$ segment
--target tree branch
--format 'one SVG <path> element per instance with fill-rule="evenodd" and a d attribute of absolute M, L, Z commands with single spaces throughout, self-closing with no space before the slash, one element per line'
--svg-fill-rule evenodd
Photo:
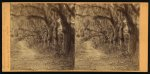
<path fill-rule="evenodd" d="M 21 5 L 25 8 L 26 8 L 30 7 L 36 9 L 41 12 L 41 13 L 45 15 L 45 10 L 41 8 L 35 6 L 29 5 Z"/>
<path fill-rule="evenodd" d="M 106 16 L 96 15 L 98 16 L 86 15 L 76 14 L 77 16 L 84 17 L 93 17 L 93 19 L 106 19 L 110 20 L 112 19 Z"/>
<path fill-rule="evenodd" d="M 139 16 L 139 9 L 136 9 L 134 5 L 132 4 L 130 4 L 134 12 Z"/>
<path fill-rule="evenodd" d="M 36 19 L 41 19 L 45 21 L 45 18 L 40 16 L 34 15 L 21 15 L 9 14 L 16 17 L 26 17 L 27 19 L 38 18 Z"/>
<path fill-rule="evenodd" d="M 81 6 L 83 5 L 78 5 L 79 7 L 83 7 L 88 8 L 90 7 L 93 8 L 91 7 L 95 8 L 95 7 L 100 9 L 107 10 L 109 9 L 106 8 L 101 6 L 97 6 L 93 4 L 91 5 L 87 5 Z"/>
<path fill-rule="evenodd" d="M 66 7 L 72 16 L 75 16 L 75 14 L 73 10 L 72 11 L 70 7 L 69 9 L 69 7 L 66 3 L 65 5 Z"/>
<path fill-rule="evenodd" d="M 40 19 L 44 21 L 45 21 L 46 24 L 49 28 L 49 24 L 50 24 L 48 20 L 44 17 L 35 15 L 27 15 L 29 16 L 25 15 L 21 15 L 9 14 L 16 17 L 26 17 L 28 19 Z"/>

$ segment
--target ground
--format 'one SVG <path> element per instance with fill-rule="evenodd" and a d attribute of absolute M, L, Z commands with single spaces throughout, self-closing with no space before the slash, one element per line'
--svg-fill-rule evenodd
<path fill-rule="evenodd" d="M 126 58 L 114 56 L 116 54 L 105 54 L 101 49 L 103 48 L 99 49 L 95 49 L 92 47 L 92 43 L 89 41 L 86 42 L 81 45 L 80 43 L 80 46 L 82 46 L 78 49 L 76 51 L 77 57 L 76 55 L 75 64 L 76 64 L 75 67 L 76 70 L 137 70 L 138 66 L 139 65 L 134 64 L 130 58 Z"/>
<path fill-rule="evenodd" d="M 98 49 L 94 49 L 92 46 L 91 42 L 87 41 L 87 42 L 80 44 L 80 49 L 76 49 L 75 58 L 75 65 L 74 69 L 77 70 L 137 70 L 137 65 L 132 62 L 131 59 L 127 58 L 115 57 L 112 55 L 105 54 L 102 50 Z M 60 70 L 66 68 L 64 69 L 69 69 L 69 63 L 63 58 L 57 58 L 48 54 L 43 54 L 38 52 L 34 49 L 31 49 L 27 47 L 24 41 L 21 41 L 16 44 L 17 47 L 15 49 L 11 50 L 11 69 L 16 70 Z"/>
<path fill-rule="evenodd" d="M 37 52 L 36 49 L 31 49 L 27 47 L 24 41 L 21 41 L 17 43 L 15 49 L 12 49 L 11 58 L 11 69 L 14 70 L 56 70 L 69 69 L 69 65 L 66 59 L 62 58 L 58 58 L 53 56 L 50 54 L 45 54 Z"/>

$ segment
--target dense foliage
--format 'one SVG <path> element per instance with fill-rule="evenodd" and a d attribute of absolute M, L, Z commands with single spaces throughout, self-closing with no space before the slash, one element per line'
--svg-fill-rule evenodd
<path fill-rule="evenodd" d="M 105 48 L 105 52 L 109 53 L 113 51 L 120 51 L 124 54 L 128 54 L 130 55 L 135 53 L 138 48 L 139 38 L 139 11 L 140 9 L 138 4 L 62 4 L 40 3 L 35 3 L 37 4 L 28 3 L 20 4 L 22 3 L 18 4 L 11 4 L 11 39 L 15 42 L 19 41 L 24 40 L 27 42 L 29 47 L 34 48 L 41 52 L 51 52 L 56 53 L 60 55 L 67 55 L 65 56 L 72 55 L 73 58 L 75 47 L 75 41 L 77 45 L 78 44 L 88 41 L 92 41 L 94 49 L 95 48 L 103 47 Z"/>

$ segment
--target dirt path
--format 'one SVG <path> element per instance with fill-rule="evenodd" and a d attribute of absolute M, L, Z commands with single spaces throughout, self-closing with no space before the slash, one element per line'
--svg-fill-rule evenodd
<path fill-rule="evenodd" d="M 131 61 L 128 59 L 122 58 L 118 58 L 104 54 L 100 49 L 96 49 L 92 48 L 91 42 L 87 41 L 89 42 L 85 42 L 82 46 L 81 44 L 82 48 L 81 49 L 77 49 L 76 52 L 77 55 L 75 61 L 75 69 L 78 70 L 134 70 L 134 66 L 133 66 Z"/>
<path fill-rule="evenodd" d="M 65 66 L 59 62 L 61 62 L 65 61 L 63 59 L 59 59 L 55 58 L 52 56 L 48 54 L 43 54 L 36 52 L 36 51 L 35 49 L 31 49 L 27 47 L 24 41 L 20 41 L 17 45 L 19 47 L 15 49 L 11 52 L 13 52 L 12 57 L 14 59 L 11 59 L 11 68 L 14 70 L 58 70 L 63 68 L 61 67 Z"/>
<path fill-rule="evenodd" d="M 104 54 L 100 49 L 96 49 L 92 48 L 92 44 L 90 42 L 86 42 L 82 44 L 79 46 L 83 46 L 79 48 L 81 49 L 76 49 L 75 58 L 75 70 L 135 70 L 135 66 L 129 59 L 123 58 L 115 58 L 115 57 Z M 14 59 L 11 59 L 11 69 L 16 70 L 56 70 L 69 69 L 69 65 L 68 67 L 66 66 L 70 64 L 67 61 L 66 63 L 66 59 L 62 58 L 58 58 L 54 57 L 49 54 L 43 54 L 36 52 L 36 49 L 31 49 L 26 46 L 25 42 L 21 41 L 17 44 L 16 45 L 17 47 L 10 52 L 14 52 L 10 55 L 12 56 L 10 57 Z"/>

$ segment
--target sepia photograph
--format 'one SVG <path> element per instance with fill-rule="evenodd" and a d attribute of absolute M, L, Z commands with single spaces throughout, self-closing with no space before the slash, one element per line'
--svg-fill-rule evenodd
<path fill-rule="evenodd" d="M 9 58 L 9 71 L 17 71 L 21 70 L 30 71 L 41 71 L 39 70 L 48 71 L 58 70 L 65 71 L 67 70 L 72 71 L 140 71 L 140 58 L 141 54 L 140 51 L 142 51 L 140 47 L 141 44 L 140 39 L 141 29 L 144 30 L 140 26 L 142 21 L 141 20 L 141 8 L 140 3 L 84 3 L 73 3 L 75 2 L 69 3 L 39 3 L 41 2 L 35 3 L 30 2 L 26 3 L 9 3 L 10 8 L 9 17 L 8 16 L 10 22 L 6 25 L 9 26 L 9 48 L 9 54 L 7 54 Z M 144 52 L 149 49 L 143 49 Z"/>

